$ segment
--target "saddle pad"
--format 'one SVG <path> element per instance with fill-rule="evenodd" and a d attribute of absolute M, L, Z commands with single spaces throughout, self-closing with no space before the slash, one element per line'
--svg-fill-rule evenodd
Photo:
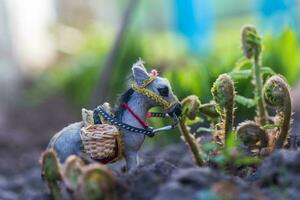
<path fill-rule="evenodd" d="M 91 125 L 87 127 L 81 127 L 81 139 L 84 147 L 84 151 L 93 159 L 97 160 L 104 164 L 114 162 L 121 159 L 124 154 L 124 145 L 121 133 L 119 131 L 116 126 L 111 125 L 107 124 L 98 124 L 94 125 Z"/>

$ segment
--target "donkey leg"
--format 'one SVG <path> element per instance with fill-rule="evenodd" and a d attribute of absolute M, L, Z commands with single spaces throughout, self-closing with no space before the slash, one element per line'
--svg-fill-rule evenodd
<path fill-rule="evenodd" d="M 127 151 L 126 152 L 125 157 L 127 169 L 128 172 L 130 172 L 135 169 L 136 169 L 139 163 L 138 155 L 137 151 L 131 151 L 133 150 L 129 151 L 131 150 Z"/>

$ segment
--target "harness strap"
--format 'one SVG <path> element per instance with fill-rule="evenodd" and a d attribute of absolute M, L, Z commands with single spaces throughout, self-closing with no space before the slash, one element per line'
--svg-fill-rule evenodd
<path fill-rule="evenodd" d="M 138 128 L 132 126 L 119 121 L 119 120 L 115 118 L 106 112 L 102 107 L 103 106 L 98 106 L 94 111 L 95 114 L 100 115 L 107 121 L 112 125 L 118 126 L 120 128 L 136 133 L 138 133 L 146 135 L 150 137 L 153 137 L 154 135 L 153 128 L 152 128 L 148 126 L 148 127 L 144 129 Z"/>
<path fill-rule="evenodd" d="M 127 103 L 123 103 L 122 106 L 129 111 L 129 112 L 140 124 L 141 125 L 145 128 L 149 127 L 148 126 L 148 124 L 141 119 L 128 105 Z"/>
<path fill-rule="evenodd" d="M 94 124 L 102 124 L 100 117 L 96 112 L 93 112 L 93 116 Z"/>
<path fill-rule="evenodd" d="M 164 113 L 156 112 L 148 112 L 146 115 L 147 118 L 155 117 L 158 118 L 164 118 L 168 117 L 168 114 Z"/>

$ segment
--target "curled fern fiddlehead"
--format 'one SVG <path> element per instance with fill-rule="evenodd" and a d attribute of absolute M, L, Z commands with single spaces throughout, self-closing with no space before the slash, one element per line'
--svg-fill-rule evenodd
<path fill-rule="evenodd" d="M 275 75 L 270 78 L 267 81 L 264 86 L 264 98 L 267 104 L 273 107 L 275 107 L 278 117 L 279 115 L 280 121 L 280 133 L 275 145 L 275 148 L 282 148 L 290 131 L 292 114 L 292 106 L 290 93 L 290 89 L 288 85 L 284 79 L 280 76 L 279 75 Z"/>
<path fill-rule="evenodd" d="M 108 200 L 112 200 L 116 199 L 115 190 L 115 181 L 111 171 L 105 166 L 97 163 L 93 164 L 91 164 L 87 166 L 83 169 L 83 172 L 79 179 L 77 187 L 74 193 L 74 196 L 76 200 L 88 200 L 95 199 Z"/>
<path fill-rule="evenodd" d="M 62 200 L 63 198 L 61 191 L 59 187 L 59 183 L 62 179 L 62 175 L 61 171 L 60 166 L 56 152 L 52 149 L 49 149 L 44 152 L 43 153 L 41 157 L 42 173 L 43 178 L 45 179 L 47 183 L 51 193 L 52 194 L 54 199 L 57 200 Z"/>
<path fill-rule="evenodd" d="M 260 45 L 261 40 L 257 33 L 256 29 L 252 26 L 250 25 L 246 25 L 242 27 L 241 35 L 241 39 L 242 47 L 245 57 L 246 57 L 249 59 L 250 59 L 256 56 L 257 58 L 261 52 L 261 43 Z"/>
<path fill-rule="evenodd" d="M 253 26 L 247 25 L 242 28 L 241 34 L 241 38 L 242 48 L 245 56 L 249 59 L 253 59 L 253 70 L 254 74 L 255 92 L 255 98 L 257 101 L 257 105 L 258 121 L 261 126 L 265 125 L 267 121 L 267 115 L 265 105 L 265 103 L 262 97 L 262 90 L 263 82 L 261 72 L 260 59 L 261 49 L 262 51 L 261 39 L 256 30 Z"/>
<path fill-rule="evenodd" d="M 226 74 L 221 74 L 214 83 L 212 88 L 211 91 L 214 99 L 217 104 L 217 110 L 221 116 L 222 119 L 225 125 L 225 145 L 228 138 L 228 134 L 232 131 L 233 127 L 234 111 L 234 107 L 235 89 L 234 84 L 231 78 Z"/>
<path fill-rule="evenodd" d="M 192 120 L 196 118 L 197 114 L 199 113 L 200 101 L 198 97 L 194 95 L 191 95 L 182 100 L 183 109 L 183 113 L 184 113 L 186 117 Z"/>
<path fill-rule="evenodd" d="M 76 189 L 78 182 L 79 178 L 82 174 L 83 172 L 84 162 L 78 157 L 74 155 L 72 155 L 68 157 L 64 164 L 63 177 L 63 179 L 68 189 L 69 189 L 73 191 Z"/>
<path fill-rule="evenodd" d="M 263 129 L 253 121 L 246 121 L 239 124 L 236 131 L 237 132 L 237 136 L 240 142 L 242 142 L 242 144 L 249 147 L 250 148 L 255 147 L 258 142 L 260 142 L 260 148 L 267 147 L 268 145 L 268 138 L 266 133 L 264 129 Z"/>
<path fill-rule="evenodd" d="M 183 99 L 181 103 L 183 108 L 182 117 L 180 120 L 179 125 L 179 129 L 182 135 L 182 138 L 188 146 L 193 157 L 193 159 L 196 165 L 201 166 L 203 165 L 204 161 L 204 160 L 201 154 L 201 150 L 197 138 L 193 135 L 190 132 L 188 128 L 185 123 L 186 122 L 186 118 L 191 119 L 195 119 L 196 115 L 199 111 L 200 102 L 197 96 L 193 95 L 191 95 Z"/>

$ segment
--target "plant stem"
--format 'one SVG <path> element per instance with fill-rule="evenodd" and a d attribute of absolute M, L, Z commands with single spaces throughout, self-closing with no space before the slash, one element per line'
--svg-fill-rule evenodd
<path fill-rule="evenodd" d="M 283 113 L 283 120 L 281 128 L 279 137 L 277 141 L 276 140 L 275 148 L 278 149 L 283 147 L 284 143 L 285 142 L 290 129 L 291 119 L 292 112 L 291 103 L 291 99 L 290 94 L 291 93 L 287 92 L 287 96 L 285 100 L 285 107 Z"/>
<path fill-rule="evenodd" d="M 231 133 L 233 125 L 233 104 L 232 107 L 225 110 L 225 146 L 227 146 L 229 134 Z"/>
<path fill-rule="evenodd" d="M 193 156 L 194 162 L 200 167 L 202 166 L 204 162 L 201 156 L 199 146 L 195 138 L 188 130 L 185 124 L 185 119 L 183 116 L 181 120 L 180 118 L 179 127 L 179 129 L 181 133 L 184 138 L 185 142 L 187 143 L 190 150 Z"/>
<path fill-rule="evenodd" d="M 51 193 L 53 196 L 54 200 L 63 200 L 63 197 L 60 190 L 57 182 L 48 181 L 48 185 Z"/>
<path fill-rule="evenodd" d="M 265 103 L 262 97 L 262 76 L 260 72 L 259 59 L 259 55 L 255 55 L 254 58 L 254 65 L 255 81 L 256 91 L 255 89 L 256 94 L 255 95 L 257 99 L 257 106 L 259 118 L 259 123 L 262 127 L 263 126 L 265 125 L 267 120 L 266 113 Z"/>

